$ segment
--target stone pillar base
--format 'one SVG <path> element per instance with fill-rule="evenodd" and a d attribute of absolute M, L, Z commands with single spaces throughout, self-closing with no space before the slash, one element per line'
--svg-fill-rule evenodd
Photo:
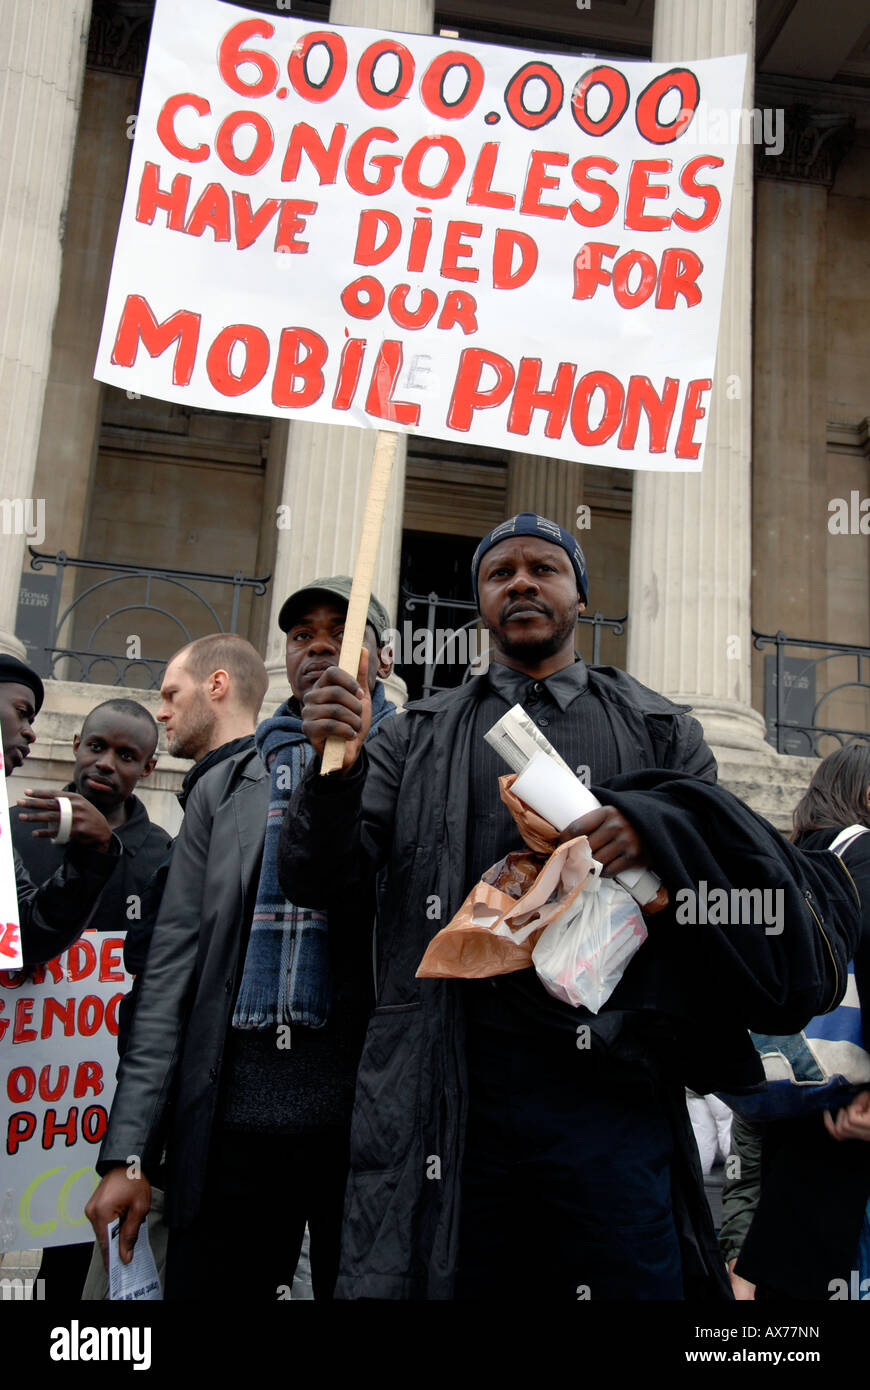
<path fill-rule="evenodd" d="M 4 654 L 11 655 L 27 663 L 27 657 L 25 645 L 19 639 L 15 634 L 0 627 L 0 653 Z"/>
<path fill-rule="evenodd" d="M 706 740 L 710 745 L 726 749 L 739 749 L 751 751 L 758 757 L 765 759 L 767 752 L 774 753 L 765 741 L 766 727 L 762 715 L 750 706 L 737 701 L 704 695 L 668 696 L 677 702 L 691 705 L 693 714 L 703 726 Z"/>

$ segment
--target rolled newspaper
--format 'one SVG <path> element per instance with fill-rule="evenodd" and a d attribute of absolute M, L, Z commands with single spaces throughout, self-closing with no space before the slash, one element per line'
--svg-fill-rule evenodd
<path fill-rule="evenodd" d="M 484 735 L 486 741 L 518 775 L 512 786 L 514 794 L 561 832 L 574 820 L 601 806 L 600 801 L 577 778 L 521 706 L 517 704 Z M 617 875 L 616 879 L 642 907 L 651 904 L 661 889 L 661 880 L 650 869 L 630 869 Z"/>

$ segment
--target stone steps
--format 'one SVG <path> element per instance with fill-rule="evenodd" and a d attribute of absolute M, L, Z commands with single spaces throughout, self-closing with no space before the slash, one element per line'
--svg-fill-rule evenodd
<path fill-rule="evenodd" d="M 786 834 L 791 830 L 793 810 L 809 783 L 818 762 L 816 758 L 779 755 L 772 750 L 766 751 L 759 757 L 745 750 L 716 748 L 720 783 Z"/>

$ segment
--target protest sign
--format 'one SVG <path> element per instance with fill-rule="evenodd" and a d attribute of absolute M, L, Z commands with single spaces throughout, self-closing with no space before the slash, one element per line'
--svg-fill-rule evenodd
<path fill-rule="evenodd" d="M 158 0 L 95 375 L 118 387 L 193 406 L 401 431 L 612 466 L 699 471 L 712 389 L 737 130 L 726 115 L 742 99 L 744 56 L 682 63 L 625 63 L 351 28 L 329 28 L 204 0 Z"/>
<path fill-rule="evenodd" d="M 53 1246 L 92 1240 L 92 1230 L 83 1209 L 98 1181 L 94 1165 L 107 1122 L 115 1087 L 118 1004 L 133 982 L 122 965 L 123 935 L 86 931 L 75 945 L 22 981 L 20 973 L 0 970 L 0 1130 L 3 1136 L 2 1181 L 0 1185 L 0 1250 Z"/>
<path fill-rule="evenodd" d="M 4 755 L 0 747 L 0 968 L 15 969 L 22 964 L 20 929 L 20 916 L 18 904 L 15 874 Z"/>

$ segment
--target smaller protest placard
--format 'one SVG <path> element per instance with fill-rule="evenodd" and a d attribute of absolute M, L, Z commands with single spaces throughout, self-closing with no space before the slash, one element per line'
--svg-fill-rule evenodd
<path fill-rule="evenodd" d="M 20 967 L 22 962 L 20 931 L 20 917 L 17 896 L 4 756 L 0 747 L 0 966 L 11 970 Z"/>
<path fill-rule="evenodd" d="M 0 1185 L 0 1251 L 80 1243 L 94 1238 L 83 1209 L 98 1181 L 94 1165 L 114 1095 L 117 1060 L 118 1006 L 133 982 L 123 967 L 123 935 L 88 931 L 61 956 L 28 972 L 0 970 L 0 1131 L 3 1137 L 2 1181 Z"/>

